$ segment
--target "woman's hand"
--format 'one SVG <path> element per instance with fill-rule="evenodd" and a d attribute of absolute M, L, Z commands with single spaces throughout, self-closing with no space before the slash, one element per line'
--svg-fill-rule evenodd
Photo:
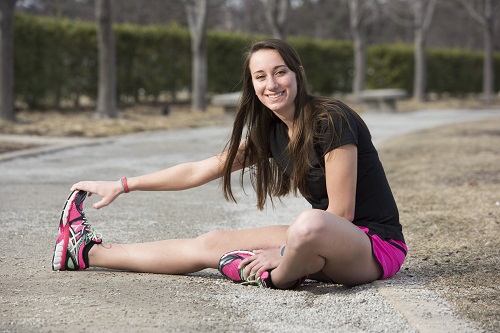
<path fill-rule="evenodd" d="M 88 192 L 88 196 L 95 194 L 102 198 L 102 199 L 91 206 L 95 209 L 99 209 L 108 205 L 112 203 L 119 195 L 123 193 L 123 189 L 121 185 L 120 181 L 83 181 L 75 184 L 71 187 L 71 191 L 78 190 L 82 190 Z"/>
<path fill-rule="evenodd" d="M 252 251 L 255 255 L 249 257 L 244 259 L 240 264 L 238 268 L 245 267 L 244 274 L 244 278 L 247 279 L 250 275 L 252 280 L 260 277 L 262 273 L 268 270 L 276 268 L 280 263 L 282 259 L 280 255 L 280 246 L 275 248 L 256 250 Z"/>

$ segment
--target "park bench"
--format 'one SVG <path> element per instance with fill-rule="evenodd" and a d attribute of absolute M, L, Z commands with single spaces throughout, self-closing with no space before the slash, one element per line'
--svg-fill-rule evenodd
<path fill-rule="evenodd" d="M 401 89 L 378 89 L 374 90 L 363 90 L 358 96 L 359 100 L 364 106 L 366 111 L 391 112 L 396 112 L 397 110 L 396 101 L 405 97 L 406 97 L 406 92 Z M 241 97 L 241 92 L 233 92 L 231 93 L 217 94 L 212 97 L 212 105 L 223 107 L 226 112 L 233 112 Z"/>
<path fill-rule="evenodd" d="M 212 98 L 212 105 L 216 106 L 220 106 L 223 107 L 226 112 L 234 112 L 235 109 L 241 97 L 241 92 L 233 92 L 231 93 L 227 93 L 214 95 Z"/>
<path fill-rule="evenodd" d="M 396 112 L 397 108 L 396 101 L 405 97 L 406 97 L 406 92 L 401 89 L 376 89 L 374 90 L 366 90 L 362 91 L 357 95 L 358 99 L 363 105 L 366 111 L 385 112 Z"/>

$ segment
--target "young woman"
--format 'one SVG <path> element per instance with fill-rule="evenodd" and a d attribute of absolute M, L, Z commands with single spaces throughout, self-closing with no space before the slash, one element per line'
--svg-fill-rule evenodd
<path fill-rule="evenodd" d="M 356 285 L 390 277 L 400 269 L 407 251 L 394 198 L 365 123 L 353 110 L 336 99 L 313 96 L 308 92 L 305 71 L 295 50 L 285 41 L 272 39 L 255 43 L 248 50 L 244 64 L 242 97 L 238 107 L 230 140 L 225 151 L 205 160 L 182 164 L 150 174 L 111 182 L 85 181 L 74 184 L 63 212 L 53 262 L 53 270 L 83 269 L 94 266 L 133 271 L 172 274 L 190 273 L 207 268 L 218 268 L 223 275 L 236 282 L 283 289 L 297 287 L 305 278 L 351 285 Z M 226 199 L 235 201 L 231 188 L 231 173 L 240 170 L 242 175 L 248 167 L 257 196 L 257 208 L 262 209 L 268 200 L 291 193 L 300 194 L 312 205 L 312 209 L 302 211 L 289 226 L 271 226 L 245 230 L 213 231 L 193 239 L 177 239 L 135 244 L 105 244 L 85 219 L 82 205 L 87 194 L 97 194 L 102 199 L 92 206 L 97 209 L 107 206 L 123 193 L 134 191 L 174 191 L 188 189 L 221 178 Z"/>

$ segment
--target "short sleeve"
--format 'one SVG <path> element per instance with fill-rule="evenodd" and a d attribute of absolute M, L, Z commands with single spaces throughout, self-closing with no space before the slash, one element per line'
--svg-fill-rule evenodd
<path fill-rule="evenodd" d="M 341 111 L 342 115 L 337 112 L 332 112 L 333 125 L 329 120 L 322 120 L 319 124 L 319 134 L 317 140 L 317 146 L 323 156 L 334 149 L 352 143 L 358 145 L 358 132 L 357 123 L 350 113 L 351 112 Z"/>

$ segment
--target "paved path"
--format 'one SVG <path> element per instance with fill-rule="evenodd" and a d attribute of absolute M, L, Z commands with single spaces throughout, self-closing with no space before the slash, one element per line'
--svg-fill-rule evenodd
<path fill-rule="evenodd" d="M 94 269 L 83 272 L 51 272 L 50 265 L 60 211 L 71 184 L 82 179 L 117 179 L 123 175 L 131 176 L 153 171 L 182 162 L 208 157 L 223 148 L 229 128 L 204 128 L 163 132 L 143 133 L 102 140 L 66 141 L 55 140 L 49 146 L 0 160 L 0 231 L 3 239 L 0 243 L 0 332 L 80 332 L 99 329 L 105 332 L 156 332 L 161 331 L 198 332 L 303 332 L 478 332 L 474 325 L 459 318 L 442 299 L 402 272 L 394 278 L 353 288 L 309 282 L 298 291 L 264 290 L 236 285 L 222 279 L 215 270 L 207 270 L 187 276 L 143 274 Z M 307 207 L 303 199 L 291 198 L 285 201 L 286 206 L 261 212 L 256 211 L 251 188 L 247 185 L 247 194 L 237 189 L 238 205 L 223 201 L 218 182 L 214 182 L 197 189 L 174 193 L 138 192 L 120 198 L 111 206 L 98 211 L 85 209 L 90 220 L 109 242 L 135 242 L 194 236 L 215 229 L 235 229 L 273 224 L 288 224 L 299 211 Z M 371 128 L 375 144 L 379 145 L 393 137 L 407 132 L 439 125 L 500 116 L 500 111 L 431 111 L 402 114 L 367 114 L 362 116 Z M 96 199 L 88 198 L 86 208 Z"/>

